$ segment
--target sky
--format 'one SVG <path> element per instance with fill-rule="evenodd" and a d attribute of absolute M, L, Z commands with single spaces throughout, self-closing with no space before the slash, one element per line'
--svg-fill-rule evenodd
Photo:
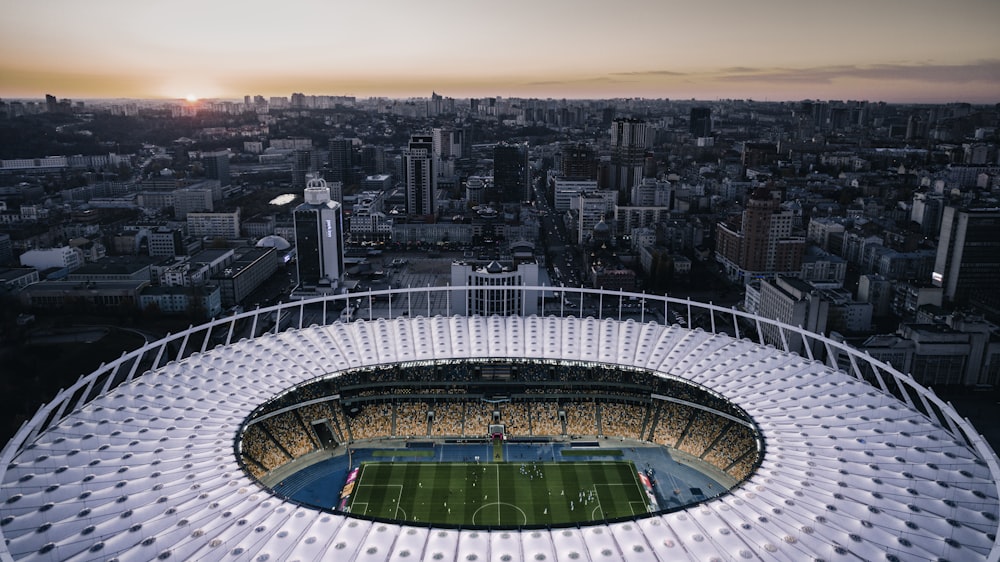
<path fill-rule="evenodd" d="M 897 102 L 1000 103 L 1000 0 L 514 0 L 474 2 L 467 0 L 241 0 L 0 0 L 0 98 L 42 98 L 47 92 L 61 98 L 240 98 L 244 95 L 288 96 L 292 93 L 425 98 L 433 92 L 455 98 L 465 97 L 740 99 L 772 100 L 845 99 Z"/>

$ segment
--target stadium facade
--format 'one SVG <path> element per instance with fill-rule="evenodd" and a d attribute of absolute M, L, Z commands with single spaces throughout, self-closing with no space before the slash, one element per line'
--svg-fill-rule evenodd
<path fill-rule="evenodd" d="M 3 449 L 0 465 L 0 559 L 51 560 L 460 560 L 537 561 L 560 560 L 998 560 L 999 464 L 991 447 L 954 409 L 908 376 L 845 345 L 802 330 L 715 306 L 654 296 L 571 289 L 599 302 L 595 317 L 552 316 L 451 316 L 448 300 L 452 287 L 372 293 L 369 303 L 389 297 L 386 317 L 333 323 L 344 296 L 292 303 L 217 320 L 149 344 L 85 376 L 42 408 Z M 524 357 L 555 361 L 584 361 L 643 369 L 708 387 L 750 415 L 760 432 L 763 456 L 755 471 L 728 493 L 688 508 L 620 521 L 550 529 L 449 528 L 371 520 L 300 505 L 280 497 L 246 472 L 238 457 L 242 428 L 252 411 L 294 386 L 341 371 L 402 362 Z M 794 334 L 806 340 L 805 357 L 762 342 L 764 326 L 775 328 L 784 343 Z M 681 310 L 692 328 L 650 322 L 654 314 L 670 319 Z M 624 306 L 632 296 L 640 302 L 638 309 Z"/>

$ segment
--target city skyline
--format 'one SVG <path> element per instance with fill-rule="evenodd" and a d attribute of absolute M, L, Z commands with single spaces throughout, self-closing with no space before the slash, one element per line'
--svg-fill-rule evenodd
<path fill-rule="evenodd" d="M 621 97 L 785 100 L 808 99 L 863 99 L 905 103 L 1000 102 L 1000 38 L 993 29 L 1000 18 L 1000 3 L 984 0 L 961 0 L 949 3 L 915 0 L 846 1 L 837 4 L 765 0 L 751 4 L 729 0 L 696 3 L 629 0 L 613 5 L 591 1 L 510 2 L 501 10 L 478 11 L 444 0 L 420 3 L 338 4 L 296 0 L 278 6 L 253 2 L 232 6 L 181 0 L 168 6 L 109 0 L 84 4 L 65 2 L 55 11 L 50 4 L 7 1 L 0 34 L 0 98 L 42 97 L 46 92 L 72 98 L 238 98 L 244 95 L 286 96 L 294 91 L 316 94 L 399 97 L 428 96 L 432 90 L 449 97 L 617 98 Z"/>

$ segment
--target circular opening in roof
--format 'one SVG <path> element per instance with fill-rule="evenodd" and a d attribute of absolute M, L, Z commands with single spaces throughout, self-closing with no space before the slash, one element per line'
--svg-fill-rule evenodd
<path fill-rule="evenodd" d="M 409 362 L 346 371 L 283 391 L 251 413 L 242 425 L 236 451 L 245 470 L 276 494 L 294 502 L 367 519 L 467 528 L 510 528 L 570 526 L 616 521 L 687 508 L 723 495 L 754 473 L 762 457 L 762 440 L 750 416 L 717 393 L 684 380 L 634 368 L 597 363 L 518 360 Z M 307 473 L 317 486 L 292 484 Z"/>

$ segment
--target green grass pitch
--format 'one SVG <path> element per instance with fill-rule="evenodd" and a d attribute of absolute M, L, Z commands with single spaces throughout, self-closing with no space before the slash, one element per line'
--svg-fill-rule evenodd
<path fill-rule="evenodd" d="M 499 463 L 371 462 L 363 463 L 348 508 L 351 513 L 400 520 L 440 524 L 515 527 L 523 525 L 551 525 L 580 523 L 648 513 L 647 497 L 638 479 L 633 463 L 626 461 L 583 461 L 579 462 L 505 462 Z"/>

